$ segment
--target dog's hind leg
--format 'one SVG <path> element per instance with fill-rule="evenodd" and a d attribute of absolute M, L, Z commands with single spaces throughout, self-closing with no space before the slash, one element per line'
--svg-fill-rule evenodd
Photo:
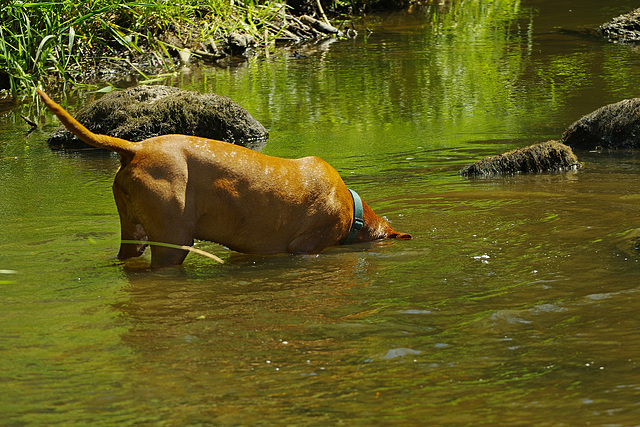
<path fill-rule="evenodd" d="M 170 266 L 176 266 L 182 264 L 188 253 L 188 250 L 151 244 L 151 268 L 156 268 Z M 190 234 L 173 229 L 170 236 L 165 233 L 157 235 L 151 231 L 149 234 L 150 241 L 157 242 L 179 246 L 193 246 L 193 239 Z"/>
<path fill-rule="evenodd" d="M 113 192 L 120 219 L 121 231 L 121 241 L 129 240 L 144 241 L 148 240 L 146 233 L 142 225 L 132 220 L 130 214 L 132 211 L 128 201 L 128 197 L 114 185 Z M 118 258 L 124 260 L 142 255 L 147 245 L 143 243 L 121 243 Z"/>
<path fill-rule="evenodd" d="M 186 221 L 179 215 L 155 215 L 149 222 L 143 222 L 143 226 L 147 234 L 149 241 L 178 246 L 193 246 L 193 233 L 191 229 L 185 225 Z M 187 250 L 159 245 L 151 244 L 151 268 L 181 265 L 188 253 Z M 159 209 L 159 211 L 168 212 L 165 210 Z"/>
<path fill-rule="evenodd" d="M 189 252 L 186 250 L 153 245 L 151 248 L 152 256 L 150 268 L 156 268 L 174 266 L 180 266 Z M 186 246 L 191 246 L 192 244 L 184 245 Z"/>
<path fill-rule="evenodd" d="M 141 256 L 148 245 L 144 243 L 124 243 L 124 241 L 136 241 L 140 242 L 147 241 L 147 237 L 142 226 L 139 224 L 135 225 L 131 224 L 125 224 L 121 218 L 121 241 L 121 243 L 118 255 L 118 259 L 124 260 L 135 257 Z"/>

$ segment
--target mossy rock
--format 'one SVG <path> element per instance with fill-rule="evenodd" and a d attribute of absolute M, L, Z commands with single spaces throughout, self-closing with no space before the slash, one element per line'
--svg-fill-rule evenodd
<path fill-rule="evenodd" d="M 536 144 L 520 149 L 513 150 L 503 154 L 488 157 L 469 165 L 462 169 L 459 173 L 464 176 L 473 177 L 482 177 L 523 173 L 537 173 L 551 171 L 561 171 L 579 167 L 580 163 L 570 147 L 554 140 Z"/>
<path fill-rule="evenodd" d="M 563 134 L 562 142 L 576 149 L 588 150 L 601 149 L 633 149 L 640 148 L 640 98 L 633 98 L 604 106 L 589 114 L 584 116 L 570 126 Z"/>
<path fill-rule="evenodd" d="M 241 106 L 229 98 L 215 94 L 202 94 L 167 86 L 152 85 L 154 86 L 140 86 L 121 91 L 115 91 L 90 104 L 78 112 L 73 114 L 79 122 L 95 133 L 108 135 L 136 142 L 155 136 L 170 134 L 180 134 L 197 136 L 224 141 L 240 145 L 261 145 L 268 139 L 268 131 Z M 46 140 L 52 149 L 78 149 L 90 147 L 61 126 Z"/>
<path fill-rule="evenodd" d="M 608 41 L 616 43 L 633 44 L 640 43 L 640 7 L 638 9 L 626 14 L 621 15 L 600 26 L 600 30 L 603 35 Z"/>

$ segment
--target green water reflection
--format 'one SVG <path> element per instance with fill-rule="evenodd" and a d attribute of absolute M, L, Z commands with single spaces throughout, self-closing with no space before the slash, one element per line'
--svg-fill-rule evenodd
<path fill-rule="evenodd" d="M 634 2 L 513 1 L 463 1 L 362 20 L 359 38 L 300 48 L 301 58 L 281 52 L 252 59 L 238 68 L 200 68 L 167 82 L 189 89 L 219 93 L 235 99 L 270 129 L 271 138 L 262 151 L 291 158 L 314 154 L 329 160 L 378 212 L 388 217 L 396 229 L 413 233 L 414 240 L 335 248 L 317 256 L 258 257 L 235 254 L 207 241 L 198 245 L 226 259 L 223 266 L 189 255 L 183 269 L 147 272 L 148 257 L 124 266 L 116 261 L 120 225 L 109 187 L 119 160 L 97 153 L 52 153 L 43 141 L 56 122 L 43 112 L 43 129 L 28 136 L 18 113 L 34 114 L 31 106 L 0 118 L 0 378 L 0 415 L 7 425 L 220 424 L 360 425 L 411 424 L 635 424 L 640 414 L 638 399 L 638 266 L 639 158 L 633 153 L 579 153 L 585 168 L 569 173 L 467 180 L 455 174 L 462 165 L 486 155 L 559 136 L 568 124 L 597 107 L 639 94 L 640 55 L 631 48 L 606 44 L 581 32 L 635 7 Z M 62 102 L 73 112 L 98 95 L 82 90 Z"/>

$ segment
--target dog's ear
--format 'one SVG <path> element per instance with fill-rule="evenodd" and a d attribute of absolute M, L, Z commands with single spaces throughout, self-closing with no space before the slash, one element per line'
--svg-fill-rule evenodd
<path fill-rule="evenodd" d="M 410 234 L 404 233 L 400 233 L 393 231 L 395 232 L 390 233 L 388 236 L 389 239 L 395 239 L 408 240 L 412 239 L 412 236 Z"/>

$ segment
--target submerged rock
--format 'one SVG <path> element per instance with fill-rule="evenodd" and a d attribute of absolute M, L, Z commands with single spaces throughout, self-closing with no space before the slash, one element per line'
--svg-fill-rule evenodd
<path fill-rule="evenodd" d="M 607 149 L 627 149 L 640 147 L 640 98 L 633 98 L 604 106 L 589 114 L 584 116 L 570 126 L 564 133 L 561 141 L 575 149 L 593 150 L 602 148 Z"/>
<path fill-rule="evenodd" d="M 268 131 L 241 106 L 229 98 L 215 94 L 202 94 L 167 86 L 140 86 L 108 94 L 73 115 L 80 122 L 93 132 L 112 136 L 136 142 L 152 137 L 167 134 L 185 134 L 220 140 L 240 145 L 258 145 L 265 142 L 268 137 Z M 51 148 L 58 149 L 89 148 L 61 125 L 47 140 Z"/>
<path fill-rule="evenodd" d="M 606 37 L 610 42 L 619 43 L 640 43 L 640 8 L 626 14 L 621 15 L 602 25 L 599 28 L 604 37 Z"/>
<path fill-rule="evenodd" d="M 517 149 L 506 153 L 485 158 L 467 166 L 459 172 L 462 176 L 475 177 L 501 175 L 507 174 L 528 173 L 533 173 L 549 171 L 566 170 L 576 167 L 580 165 L 577 158 L 570 147 L 553 140 L 536 144 L 521 149 Z"/>

